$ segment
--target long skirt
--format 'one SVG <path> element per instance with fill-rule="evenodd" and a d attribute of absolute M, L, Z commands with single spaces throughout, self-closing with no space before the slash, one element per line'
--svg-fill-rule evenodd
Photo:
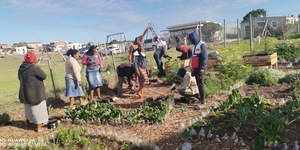
<path fill-rule="evenodd" d="M 146 69 L 138 68 L 139 74 L 140 72 L 139 82 L 142 83 L 146 84 L 147 86 L 149 84 L 149 80 L 148 76 L 147 71 Z"/>
<path fill-rule="evenodd" d="M 78 81 L 73 79 L 67 78 L 66 76 L 65 80 L 66 84 L 66 91 L 65 96 L 68 97 L 79 97 L 84 96 L 84 94 L 82 86 L 79 86 Z"/>
<path fill-rule="evenodd" d="M 48 113 L 47 109 L 46 100 L 43 100 L 42 102 L 37 105 L 25 104 L 24 103 L 25 113 L 25 118 L 31 122 L 31 123 L 38 124 L 47 123 L 48 121 Z"/>
<path fill-rule="evenodd" d="M 99 87 L 103 85 L 102 82 L 102 76 L 100 70 L 99 72 L 99 67 L 94 69 L 88 69 L 87 67 L 86 71 L 86 75 L 89 86 L 89 88 L 94 88 Z"/>

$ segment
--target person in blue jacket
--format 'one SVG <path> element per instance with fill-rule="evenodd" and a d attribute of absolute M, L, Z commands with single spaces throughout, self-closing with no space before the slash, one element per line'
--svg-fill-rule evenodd
<path fill-rule="evenodd" d="M 199 90 L 200 100 L 200 104 L 196 105 L 201 108 L 206 102 L 205 99 L 205 95 L 204 78 L 207 61 L 207 55 L 206 42 L 205 44 L 202 40 L 201 42 L 199 36 L 197 33 L 198 32 L 193 32 L 188 35 L 190 41 L 194 46 L 194 48 L 192 50 L 192 57 L 198 57 L 197 67 L 192 66 L 192 76 L 195 76 L 197 84 Z M 190 60 L 193 61 L 194 59 Z M 193 64 L 193 62 L 190 63 Z"/>

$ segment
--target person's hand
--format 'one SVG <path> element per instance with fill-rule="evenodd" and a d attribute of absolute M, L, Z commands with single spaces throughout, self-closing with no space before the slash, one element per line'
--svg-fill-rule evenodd
<path fill-rule="evenodd" d="M 78 81 L 79 86 L 82 86 L 82 82 L 80 81 Z"/>
<path fill-rule="evenodd" d="M 200 69 L 200 73 L 203 74 L 204 74 L 204 69 Z"/>
<path fill-rule="evenodd" d="M 191 69 L 191 76 L 194 77 L 195 76 L 194 69 Z"/>
<path fill-rule="evenodd" d="M 141 76 L 140 75 L 139 71 L 137 71 L 135 72 L 137 76 Z"/>

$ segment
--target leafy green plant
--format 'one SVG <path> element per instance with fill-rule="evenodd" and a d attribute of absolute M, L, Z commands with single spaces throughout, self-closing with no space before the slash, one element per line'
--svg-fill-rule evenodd
<path fill-rule="evenodd" d="M 104 103 L 96 102 L 91 104 L 79 107 L 77 107 L 74 109 L 69 109 L 66 113 L 67 117 L 72 118 L 70 119 L 75 120 L 75 118 L 80 119 L 82 119 L 86 121 L 96 120 L 100 119 L 102 121 L 108 121 L 114 119 L 121 120 L 121 119 L 123 115 L 121 110 L 120 107 L 116 107 L 116 106 L 108 102 L 109 103 Z"/>
<path fill-rule="evenodd" d="M 87 138 L 83 138 L 79 141 L 79 145 L 84 148 L 90 147 L 92 145 L 91 141 Z"/>
<path fill-rule="evenodd" d="M 63 145 L 68 145 L 79 139 L 80 139 L 80 136 L 77 130 L 77 129 L 70 128 L 66 129 L 65 128 L 61 128 L 57 134 L 54 141 L 55 144 L 59 144 L 65 146 Z"/>
<path fill-rule="evenodd" d="M 279 83 L 284 83 L 282 82 L 288 83 L 292 83 L 297 81 L 300 80 L 300 72 L 296 72 L 294 73 L 286 74 L 285 76 L 279 79 Z"/>
<path fill-rule="evenodd" d="M 4 114 L 0 115 L 0 125 L 5 125 L 9 123 L 11 119 L 9 115 L 6 113 L 2 113 Z"/>
<path fill-rule="evenodd" d="M 179 68 L 183 66 L 183 62 L 182 61 L 172 60 L 168 62 L 169 67 L 170 67 L 167 73 L 166 80 L 163 82 L 166 84 L 170 84 L 175 83 L 182 80 L 180 76 L 178 75 L 177 74 L 177 73 L 179 69 Z"/>
<path fill-rule="evenodd" d="M 297 60 L 300 56 L 300 50 L 299 46 L 298 46 L 294 44 L 283 43 L 279 43 L 279 45 L 278 43 L 272 51 L 275 52 L 277 52 L 279 60 L 283 60 L 283 59 L 290 62 L 295 62 L 293 63 L 297 62 Z"/>
<path fill-rule="evenodd" d="M 267 86 L 269 86 L 277 84 L 278 80 L 284 76 L 284 74 L 277 70 L 269 69 L 258 69 L 260 70 L 253 71 L 250 75 L 246 82 L 248 84 L 257 84 Z"/>

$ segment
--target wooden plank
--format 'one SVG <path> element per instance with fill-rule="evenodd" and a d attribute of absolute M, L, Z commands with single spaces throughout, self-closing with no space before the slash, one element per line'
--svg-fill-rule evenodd
<path fill-rule="evenodd" d="M 249 55 L 243 56 L 244 62 L 247 64 L 249 64 L 253 66 L 253 67 L 258 66 L 270 66 L 275 65 L 276 67 L 276 64 L 278 61 L 277 53 L 274 53 L 270 55 Z"/>

